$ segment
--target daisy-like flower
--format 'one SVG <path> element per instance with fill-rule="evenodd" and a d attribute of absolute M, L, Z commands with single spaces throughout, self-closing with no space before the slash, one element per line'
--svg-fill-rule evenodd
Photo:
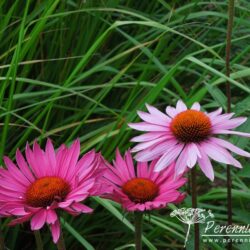
<path fill-rule="evenodd" d="M 178 101 L 176 108 L 169 106 L 166 109 L 166 114 L 161 112 L 153 106 L 147 105 L 148 112 L 138 111 L 138 114 L 144 122 L 128 124 L 132 128 L 141 131 L 146 131 L 147 133 L 133 138 L 132 142 L 140 142 L 132 150 L 132 152 L 138 152 L 134 158 L 138 161 L 149 161 L 160 158 L 156 165 L 156 171 L 160 171 L 174 161 L 176 161 L 175 171 L 177 175 L 183 173 L 187 167 L 192 168 L 197 162 L 204 173 L 210 180 L 214 180 L 214 173 L 210 159 L 226 164 L 232 165 L 238 168 L 242 167 L 239 161 L 238 161 L 228 152 L 231 151 L 241 156 L 250 157 L 249 153 L 237 147 L 228 141 L 218 138 L 217 135 L 222 134 L 231 134 L 246 137 L 250 137 L 250 133 L 245 133 L 232 130 L 246 121 L 244 117 L 233 118 L 233 113 L 222 114 L 222 108 L 210 113 L 201 112 L 199 103 L 194 103 L 190 110 L 186 106 L 182 101 Z"/>
<path fill-rule="evenodd" d="M 185 197 L 185 195 L 176 190 L 186 183 L 186 179 L 181 176 L 174 178 L 174 163 L 169 166 L 166 170 L 159 172 L 154 172 L 154 169 L 156 161 L 154 161 L 149 165 L 145 161 L 144 163 L 140 162 L 137 163 L 137 172 L 135 169 L 130 151 L 127 151 L 123 159 L 118 149 L 116 155 L 116 159 L 113 164 L 115 166 L 108 165 L 108 169 L 104 175 L 104 182 L 112 186 L 112 192 L 104 196 L 105 197 L 113 200 L 121 204 L 124 209 L 128 211 L 143 211 L 163 208 L 169 203 L 180 203 Z"/>
<path fill-rule="evenodd" d="M 56 153 L 50 140 L 47 140 L 46 148 L 44 152 L 35 141 L 32 151 L 27 143 L 26 150 L 26 160 L 18 149 L 16 155 L 17 167 L 8 157 L 4 157 L 4 162 L 8 169 L 0 169 L 0 215 L 4 217 L 16 217 L 9 225 L 15 225 L 30 220 L 32 230 L 40 230 L 46 223 L 49 225 L 55 244 L 60 236 L 60 226 L 58 214 L 58 210 L 63 210 L 73 215 L 77 215 L 81 213 L 91 213 L 92 209 L 81 203 L 89 196 L 97 194 L 101 191 L 99 188 L 98 178 L 102 175 L 105 167 L 104 161 L 101 155 L 92 151 L 88 152 L 78 161 L 80 150 L 80 143 L 78 139 L 68 148 L 63 144 Z"/>

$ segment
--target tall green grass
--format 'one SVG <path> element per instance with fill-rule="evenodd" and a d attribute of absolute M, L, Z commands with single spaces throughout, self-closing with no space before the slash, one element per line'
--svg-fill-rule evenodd
<path fill-rule="evenodd" d="M 171 105 L 181 98 L 189 105 L 198 100 L 208 110 L 221 106 L 226 108 L 225 82 L 229 79 L 232 87 L 232 110 L 238 115 L 249 116 L 250 106 L 250 70 L 249 66 L 250 44 L 250 24 L 249 20 L 250 4 L 248 0 L 241 0 L 236 3 L 236 13 L 232 44 L 232 77 L 228 79 L 225 74 L 225 45 L 227 14 L 227 1 L 168 1 L 164 0 L 144 1 L 121 1 L 115 0 L 97 1 L 93 0 L 79 1 L 72 0 L 68 1 L 48 0 L 10 1 L 2 0 L 0 4 L 0 39 L 0 160 L 5 153 L 14 159 L 16 147 L 23 151 L 27 140 L 31 143 L 37 138 L 42 145 L 49 136 L 57 146 L 65 142 L 70 144 L 74 138 L 80 137 L 83 153 L 94 147 L 101 151 L 108 160 L 112 160 L 116 146 L 123 152 L 132 145 L 128 142 L 133 132 L 128 128 L 127 123 L 136 120 L 136 109 L 145 109 L 145 103 L 151 103 L 163 110 L 166 105 Z M 133 227 L 130 215 L 124 213 L 117 204 L 100 198 L 89 200 L 90 205 L 96 209 L 92 216 L 83 215 L 76 219 L 64 216 L 63 221 L 64 233 L 68 249 L 133 249 Z M 171 207 L 161 212 L 153 212 L 145 223 L 144 242 L 148 249 L 182 249 L 186 227 L 170 216 Z M 225 166 L 216 165 L 216 182 L 203 184 L 206 180 L 200 175 L 198 183 L 200 207 L 213 209 L 217 223 L 226 223 L 226 211 Z M 250 166 L 249 161 L 243 161 L 244 170 L 232 170 L 233 180 L 233 219 L 235 223 L 250 223 L 249 208 L 250 192 L 249 188 Z M 28 225 L 11 228 L 6 227 L 7 219 L 1 225 L 8 249 L 35 249 L 34 240 Z M 42 234 L 46 249 L 53 249 L 49 233 L 45 229 Z M 233 143 L 249 150 L 248 139 L 232 139 Z M 214 249 L 225 249 L 220 244 L 206 244 L 202 247 Z M 250 119 L 242 126 L 241 131 L 250 131 Z M 246 249 L 250 244 L 237 244 L 235 249 Z M 189 195 L 183 206 L 192 206 Z M 192 240 L 187 249 L 193 249 Z"/>

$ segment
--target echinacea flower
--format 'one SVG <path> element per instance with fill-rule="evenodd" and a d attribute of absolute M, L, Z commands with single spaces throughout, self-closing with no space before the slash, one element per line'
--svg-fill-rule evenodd
<path fill-rule="evenodd" d="M 214 180 L 214 173 L 210 158 L 214 160 L 225 164 L 229 164 L 239 168 L 242 167 L 239 161 L 232 157 L 228 150 L 245 157 L 250 157 L 249 153 L 239 148 L 227 141 L 217 137 L 220 134 L 231 134 L 246 137 L 250 137 L 250 133 L 245 133 L 232 130 L 246 121 L 245 117 L 232 118 L 234 113 L 221 114 L 223 110 L 220 108 L 212 113 L 207 113 L 200 111 L 200 104 L 195 102 L 189 110 L 186 105 L 181 101 L 177 101 L 176 108 L 169 106 L 166 109 L 166 115 L 154 107 L 146 104 L 149 113 L 138 111 L 138 114 L 144 122 L 128 124 L 132 128 L 141 131 L 146 131 L 147 133 L 133 138 L 132 142 L 140 142 L 132 150 L 132 152 L 138 152 L 134 158 L 138 161 L 149 161 L 160 158 L 156 165 L 156 171 L 160 171 L 174 161 L 176 161 L 176 175 L 183 173 L 187 167 L 192 168 L 197 162 L 204 173 L 210 180 Z"/>
<path fill-rule="evenodd" d="M 92 209 L 81 203 L 88 197 L 99 192 L 98 177 L 104 168 L 104 161 L 101 155 L 92 151 L 88 152 L 78 161 L 80 150 L 80 143 L 78 139 L 68 148 L 63 144 L 56 153 L 50 140 L 48 138 L 45 151 L 42 150 L 39 145 L 35 142 L 33 146 L 33 152 L 27 143 L 26 152 L 26 160 L 18 149 L 16 155 L 17 167 L 8 157 L 4 157 L 4 161 L 7 169 L 0 169 L 0 215 L 4 217 L 16 217 L 9 225 L 15 225 L 30 220 L 31 230 L 39 230 L 47 223 L 50 227 L 54 242 L 56 243 L 60 236 L 60 227 L 59 218 L 57 213 L 60 209 L 65 211 L 72 215 L 77 215 L 81 213 L 91 213 Z"/>
<path fill-rule="evenodd" d="M 116 155 L 116 159 L 113 164 L 115 166 L 108 165 L 108 168 L 104 175 L 104 182 L 112 186 L 112 192 L 104 196 L 105 197 L 113 200 L 121 204 L 124 209 L 128 211 L 139 211 L 141 212 L 165 207 L 169 203 L 180 203 L 185 197 L 185 195 L 176 190 L 186 183 L 186 179 L 181 176 L 174 178 L 174 162 L 166 170 L 159 172 L 154 172 L 155 162 L 154 160 L 149 166 L 147 162 L 138 162 L 136 172 L 135 169 L 130 151 L 127 151 L 123 159 L 118 149 Z"/>

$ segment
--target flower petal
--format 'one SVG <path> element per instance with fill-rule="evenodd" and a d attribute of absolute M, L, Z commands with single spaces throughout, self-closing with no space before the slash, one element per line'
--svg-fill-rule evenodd
<path fill-rule="evenodd" d="M 182 150 L 184 146 L 183 144 L 178 144 L 171 148 L 160 158 L 155 167 L 155 171 L 160 171 L 165 168 L 169 166 L 173 161 L 177 159 L 178 156 Z"/>
<path fill-rule="evenodd" d="M 201 111 L 200 110 L 200 104 L 197 102 L 193 103 L 193 104 L 191 108 L 193 110 Z"/>
<path fill-rule="evenodd" d="M 42 209 L 40 210 L 36 213 L 35 214 L 32 218 L 31 221 L 31 229 L 33 230 L 37 230 L 41 229 L 44 225 L 46 221 L 46 218 L 47 214 L 45 209 Z"/>
<path fill-rule="evenodd" d="M 58 220 L 53 224 L 51 224 L 50 228 L 51 230 L 53 241 L 55 244 L 58 242 L 60 235 L 60 224 Z"/>
<path fill-rule="evenodd" d="M 206 176 L 212 181 L 214 181 L 214 172 L 213 167 L 208 157 L 205 152 L 202 151 L 204 150 L 200 150 L 201 154 L 201 156 L 202 157 L 198 158 L 198 163 L 201 169 Z"/>
<path fill-rule="evenodd" d="M 184 111 L 187 110 L 187 107 L 182 100 L 179 100 L 177 103 L 176 108 L 179 113 Z"/>

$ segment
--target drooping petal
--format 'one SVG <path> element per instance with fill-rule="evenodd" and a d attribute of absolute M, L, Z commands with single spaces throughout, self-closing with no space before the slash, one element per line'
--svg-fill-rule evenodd
<path fill-rule="evenodd" d="M 54 243 L 56 244 L 58 242 L 60 235 L 60 224 L 58 220 L 53 224 L 52 223 L 50 227 L 53 240 Z"/>
<path fill-rule="evenodd" d="M 250 157 L 250 153 L 247 152 L 243 150 L 236 146 L 235 146 L 231 143 L 225 140 L 218 138 L 210 138 L 210 140 L 211 142 L 216 144 L 222 147 L 224 147 L 233 152 L 239 155 L 247 157 Z"/>
<path fill-rule="evenodd" d="M 183 144 L 179 144 L 174 147 L 171 148 L 160 158 L 155 167 L 155 171 L 160 171 L 171 164 L 178 156 L 182 150 L 184 146 Z"/>
<path fill-rule="evenodd" d="M 33 230 L 37 230 L 41 229 L 44 225 L 46 221 L 47 213 L 45 209 L 42 209 L 36 213 L 35 214 L 32 218 L 31 221 L 31 229 Z"/>
<path fill-rule="evenodd" d="M 212 133 L 217 134 L 227 134 L 238 135 L 244 137 L 250 138 L 250 133 L 246 133 L 237 131 L 226 130 L 220 129 L 216 129 L 212 131 L 214 132 Z"/>
<path fill-rule="evenodd" d="M 138 161 L 144 162 L 145 161 L 150 161 L 155 159 L 158 158 L 168 150 L 169 150 L 169 148 L 175 147 L 177 144 L 178 143 L 177 140 L 173 139 L 174 140 L 169 140 L 165 142 L 160 143 L 156 146 L 154 147 L 150 147 L 147 149 L 140 152 L 136 154 L 135 159 Z"/>
<path fill-rule="evenodd" d="M 186 147 L 185 146 L 183 150 L 180 154 L 176 162 L 175 169 L 175 176 L 177 176 L 184 173 L 185 170 L 187 166 L 188 152 L 188 148 Z"/>
<path fill-rule="evenodd" d="M 48 209 L 47 211 L 47 215 L 46 222 L 49 224 L 54 224 L 58 219 L 56 212 L 52 209 Z"/>
<path fill-rule="evenodd" d="M 195 163 L 196 164 L 198 156 L 199 157 L 201 157 L 199 150 L 195 143 L 191 143 L 187 145 L 186 144 L 187 150 L 187 156 L 188 154 L 187 162 L 187 166 L 190 168 L 194 167 Z"/>
<path fill-rule="evenodd" d="M 219 162 L 232 165 L 236 167 L 241 168 L 242 167 L 240 163 L 235 159 L 231 156 L 229 152 L 216 144 L 214 144 L 207 142 L 208 143 L 203 143 L 201 147 L 202 147 L 203 151 L 205 151 L 208 156 L 214 160 Z"/>
<path fill-rule="evenodd" d="M 213 167 L 208 157 L 205 152 L 202 151 L 204 150 L 200 150 L 201 154 L 201 156 L 202 157 L 198 158 L 198 163 L 201 169 L 206 176 L 212 181 L 214 181 L 214 172 Z"/>
<path fill-rule="evenodd" d="M 131 151 L 132 152 L 136 152 L 140 151 L 144 149 L 146 149 L 152 146 L 159 144 L 159 143 L 167 140 L 168 138 L 168 136 L 162 136 L 162 137 L 146 142 L 140 143 L 135 146 Z"/>
<path fill-rule="evenodd" d="M 242 117 L 237 117 L 239 118 L 235 118 L 227 121 L 226 122 L 224 121 L 217 123 L 214 125 L 213 124 L 213 129 L 222 129 L 224 130 L 233 129 L 239 126 L 244 123 L 247 119 L 248 118 Z"/>

